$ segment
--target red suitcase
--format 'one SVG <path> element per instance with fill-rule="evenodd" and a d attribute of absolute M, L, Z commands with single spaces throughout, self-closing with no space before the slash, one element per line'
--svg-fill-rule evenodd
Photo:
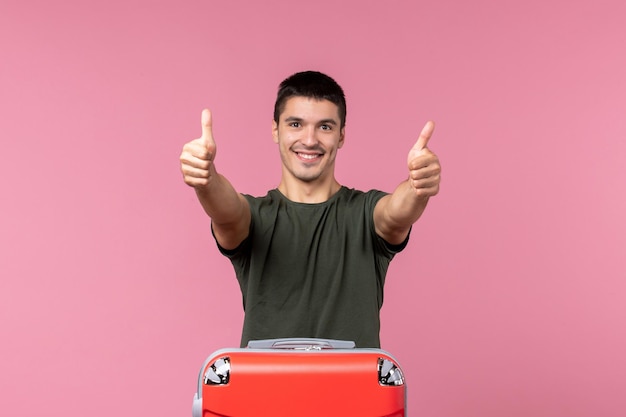
<path fill-rule="evenodd" d="M 319 339 L 275 339 L 271 340 L 250 342 L 247 348 L 223 349 L 212 354 L 205 362 L 200 371 L 198 386 L 193 405 L 193 417 L 404 417 L 406 413 L 406 389 L 404 377 L 396 360 L 388 353 L 379 349 L 354 348 L 354 342 Z"/>

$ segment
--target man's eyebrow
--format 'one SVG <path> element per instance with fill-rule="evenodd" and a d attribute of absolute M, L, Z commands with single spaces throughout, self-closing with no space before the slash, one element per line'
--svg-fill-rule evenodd
<path fill-rule="evenodd" d="M 322 119 L 317 122 L 317 124 L 326 125 L 335 125 L 335 126 L 339 123 L 334 119 Z M 285 118 L 285 122 L 302 122 L 305 120 L 301 117 L 294 116 L 290 116 Z"/>
<path fill-rule="evenodd" d="M 291 122 L 300 122 L 300 123 L 304 121 L 304 119 L 296 116 L 289 116 L 284 119 L 284 121 L 288 123 Z M 328 124 L 336 126 L 338 123 L 337 121 L 331 118 L 327 118 L 329 119 L 323 119 L 317 122 L 317 124 Z"/>

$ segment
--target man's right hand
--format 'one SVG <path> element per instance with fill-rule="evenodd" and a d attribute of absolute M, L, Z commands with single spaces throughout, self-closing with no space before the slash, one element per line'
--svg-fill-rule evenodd
<path fill-rule="evenodd" d="M 209 184 L 216 174 L 214 163 L 216 152 L 216 146 L 212 132 L 212 116 L 210 110 L 204 109 L 201 117 L 202 133 L 201 137 L 193 140 L 185 144 L 180 156 L 181 168 L 185 183 L 190 186 L 197 188 L 205 187 Z"/>

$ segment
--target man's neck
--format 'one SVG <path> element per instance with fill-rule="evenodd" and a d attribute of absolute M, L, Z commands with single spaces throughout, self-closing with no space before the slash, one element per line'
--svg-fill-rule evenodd
<path fill-rule="evenodd" d="M 294 183 L 288 183 L 282 180 L 277 189 L 288 199 L 294 202 L 312 204 L 325 202 L 340 190 L 341 186 L 334 178 L 329 184 L 309 183 L 300 182 Z"/>

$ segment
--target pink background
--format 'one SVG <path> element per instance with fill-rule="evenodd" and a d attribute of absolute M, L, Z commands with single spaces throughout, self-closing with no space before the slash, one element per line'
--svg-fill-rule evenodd
<path fill-rule="evenodd" d="M 406 156 L 427 118 L 438 122 L 431 146 L 443 162 L 443 188 L 413 232 L 408 249 L 391 264 L 383 312 L 382 347 L 396 355 L 408 376 L 410 416 L 626 416 L 626 75 L 626 2 L 615 1 L 307 1 L 42 1 L 2 0 L 0 7 L 0 275 L 0 414 L 4 416 L 189 416 L 199 367 L 209 352 L 238 344 L 242 317 L 240 294 L 229 262 L 218 254 L 209 232 L 209 222 L 180 176 L 178 158 L 183 143 L 200 135 L 200 110 L 208 105 L 214 112 L 219 167 L 243 193 L 262 194 L 279 183 L 279 159 L 270 134 L 272 107 L 277 83 L 295 71 L 314 68 L 331 74 L 346 88 L 348 102 L 347 139 L 338 159 L 338 179 L 349 187 L 391 189 L 406 176 Z"/>

